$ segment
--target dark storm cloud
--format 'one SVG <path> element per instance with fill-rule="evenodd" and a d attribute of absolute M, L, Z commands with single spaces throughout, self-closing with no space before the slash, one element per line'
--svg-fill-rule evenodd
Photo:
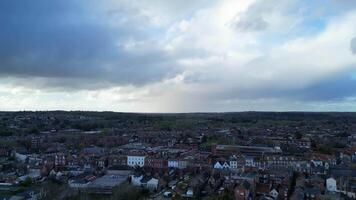
<path fill-rule="evenodd" d="M 351 52 L 354 54 L 356 54 L 356 37 L 355 37 L 351 40 L 350 44 Z"/>
<path fill-rule="evenodd" d="M 244 31 L 260 31 L 264 30 L 268 27 L 268 23 L 264 20 L 262 16 L 252 16 L 254 17 L 248 16 L 244 16 L 238 21 L 234 25 L 236 29 Z"/>
<path fill-rule="evenodd" d="M 148 82 L 157 81 L 175 72 L 174 66 L 166 66 L 170 57 L 158 48 L 153 48 L 146 52 L 140 54 L 125 50 L 122 44 L 130 40 L 139 41 L 152 37 L 151 33 L 145 31 L 149 23 L 147 17 L 136 15 L 135 10 L 124 9 L 114 10 L 109 7 L 99 6 L 98 1 L 68 0 L 53 1 L 43 0 L 32 1 L 28 0 L 2 0 L 0 4 L 0 75 L 10 77 L 37 77 L 55 79 L 54 84 L 63 84 L 66 79 L 75 79 L 78 87 L 84 87 L 88 84 L 101 85 L 106 82 L 112 84 L 144 84 Z"/>
<path fill-rule="evenodd" d="M 328 101 L 332 101 L 343 100 L 349 97 L 355 97 L 356 95 L 356 80 L 354 76 L 351 75 L 356 73 L 354 72 L 348 72 L 341 75 L 330 78 L 319 82 L 303 90 L 301 94 L 303 98 L 307 100 Z"/>
<path fill-rule="evenodd" d="M 268 28 L 268 22 L 264 19 L 263 15 L 266 11 L 266 9 L 270 9 L 268 4 L 260 3 L 262 2 L 258 2 L 256 3 L 251 5 L 244 13 L 240 13 L 238 18 L 237 16 L 237 21 L 236 19 L 232 21 L 232 27 L 240 31 L 262 31 Z"/>
<path fill-rule="evenodd" d="M 336 75 L 332 77 L 326 78 L 307 87 L 290 89 L 281 89 L 267 86 L 256 90 L 243 90 L 235 93 L 231 91 L 227 94 L 235 94 L 235 97 L 245 99 L 271 98 L 292 99 L 306 101 L 341 101 L 351 97 L 351 98 L 356 96 L 356 81 L 355 76 L 352 76 L 352 74 L 356 74 L 356 72 L 345 72 L 342 74 Z"/>

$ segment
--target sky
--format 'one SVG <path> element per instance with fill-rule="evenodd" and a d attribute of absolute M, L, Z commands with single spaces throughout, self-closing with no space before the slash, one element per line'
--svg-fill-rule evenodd
<path fill-rule="evenodd" d="M 0 110 L 6 111 L 39 110 L 80 110 L 134 112 L 222 112 L 245 111 L 356 111 L 356 1 L 351 0 L 185 0 L 106 0 L 0 0 Z"/>

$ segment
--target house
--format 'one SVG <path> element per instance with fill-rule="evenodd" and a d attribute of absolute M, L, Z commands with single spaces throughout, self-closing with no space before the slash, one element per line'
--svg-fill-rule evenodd
<path fill-rule="evenodd" d="M 194 196 L 194 192 L 192 188 L 188 188 L 186 193 L 186 197 L 193 197 Z"/>
<path fill-rule="evenodd" d="M 118 186 L 124 182 L 126 181 L 127 177 L 128 174 L 124 171 L 121 171 L 123 172 L 107 174 L 97 178 L 91 182 L 88 186 L 88 191 L 89 189 L 91 193 L 104 194 L 112 194 L 112 191 L 114 187 Z"/>
<path fill-rule="evenodd" d="M 186 160 L 178 160 L 178 167 L 179 169 L 183 169 L 187 168 L 188 164 L 188 161 Z"/>
<path fill-rule="evenodd" d="M 245 166 L 252 167 L 254 167 L 255 166 L 254 161 L 254 157 L 248 156 L 246 156 L 245 159 Z"/>
<path fill-rule="evenodd" d="M 159 180 L 154 178 L 152 178 L 148 181 L 147 182 L 146 188 L 150 190 L 157 190 L 158 188 Z"/>
<path fill-rule="evenodd" d="M 288 184 L 290 182 L 291 172 L 291 171 L 282 167 L 278 167 L 280 168 L 274 168 L 274 169 L 269 171 L 269 182 L 275 184 Z"/>
<path fill-rule="evenodd" d="M 173 159 L 169 159 L 168 162 L 168 167 L 170 168 L 174 168 L 183 169 L 187 168 L 188 164 L 188 161 L 187 160 Z"/>
<path fill-rule="evenodd" d="M 71 167 L 72 166 L 78 166 L 79 164 L 79 159 L 77 155 L 73 154 L 74 155 L 69 154 L 66 158 L 67 166 Z"/>
<path fill-rule="evenodd" d="M 278 146 L 274 147 L 270 147 L 252 146 L 230 145 L 213 145 L 211 150 L 213 155 L 230 155 L 236 153 L 240 153 L 244 155 L 253 156 L 260 156 L 270 154 L 277 154 L 282 153 L 282 151 Z"/>
<path fill-rule="evenodd" d="M 158 158 L 147 157 L 145 160 L 145 166 L 153 168 L 161 169 L 163 168 L 167 168 L 168 164 L 167 160 L 162 159 Z"/>
<path fill-rule="evenodd" d="M 97 147 L 93 146 L 93 147 L 84 148 L 81 152 L 81 155 L 85 156 L 96 157 L 100 157 L 104 155 L 105 153 L 105 152 L 104 148 Z"/>
<path fill-rule="evenodd" d="M 158 179 L 147 176 L 141 175 L 131 175 L 131 184 L 135 186 L 141 186 L 146 188 L 152 191 L 158 189 L 159 181 Z"/>
<path fill-rule="evenodd" d="M 172 192 L 168 191 L 167 191 L 163 193 L 163 196 L 168 198 L 172 197 Z"/>
<path fill-rule="evenodd" d="M 5 147 L 0 147 L 0 157 L 5 157 L 10 156 L 11 153 L 10 149 L 9 149 Z"/>
<path fill-rule="evenodd" d="M 91 163 L 87 162 L 85 162 L 83 167 L 84 171 L 85 171 L 89 172 L 93 170 L 93 167 Z"/>
<path fill-rule="evenodd" d="M 304 192 L 302 187 L 296 187 L 294 192 L 290 198 L 292 200 L 299 200 L 304 199 Z"/>
<path fill-rule="evenodd" d="M 178 168 L 178 160 L 168 160 L 168 167 L 171 168 Z"/>
<path fill-rule="evenodd" d="M 297 147 L 302 148 L 310 149 L 311 147 L 311 143 L 310 139 L 304 138 L 303 139 L 297 140 L 295 142 L 297 146 Z"/>
<path fill-rule="evenodd" d="M 279 194 L 279 193 L 276 189 L 272 189 L 269 193 L 269 195 L 275 199 L 277 199 L 277 198 Z"/>
<path fill-rule="evenodd" d="M 78 166 L 72 166 L 68 167 L 67 171 L 70 176 L 78 176 L 82 174 L 84 174 L 84 169 L 83 169 Z"/>
<path fill-rule="evenodd" d="M 109 155 L 108 160 L 108 165 L 109 167 L 116 166 L 120 166 L 127 165 L 127 156 L 110 155 Z"/>
<path fill-rule="evenodd" d="M 343 166 L 333 166 L 330 171 L 330 175 L 335 179 L 337 187 L 337 191 L 346 195 L 351 198 L 356 198 L 356 183 L 355 179 L 356 175 L 356 171 L 355 168 Z"/>
<path fill-rule="evenodd" d="M 229 162 L 230 168 L 235 169 L 237 169 L 237 160 L 230 160 Z"/>
<path fill-rule="evenodd" d="M 55 155 L 55 163 L 54 161 L 55 166 L 65 166 L 66 164 L 66 158 L 64 154 L 63 153 L 59 153 Z"/>
<path fill-rule="evenodd" d="M 262 184 L 260 183 L 256 185 L 255 194 L 259 196 L 265 196 L 269 195 L 270 190 L 271 186 L 270 184 Z"/>
<path fill-rule="evenodd" d="M 327 173 L 327 169 L 325 167 L 322 162 L 316 161 L 318 162 L 312 161 L 311 164 L 311 174 L 318 175 L 322 175 Z M 326 165 L 327 167 L 328 169 L 328 165 Z"/>
<path fill-rule="evenodd" d="M 20 177 L 18 178 L 21 182 L 22 181 L 26 180 L 27 177 L 29 177 L 33 180 L 39 180 L 41 177 L 41 167 L 40 169 L 37 165 L 36 167 L 29 168 L 28 170 L 28 174 Z"/>
<path fill-rule="evenodd" d="M 28 156 L 23 154 L 17 153 L 15 153 L 15 156 L 16 160 L 23 163 L 27 161 L 26 160 L 28 159 Z"/>
<path fill-rule="evenodd" d="M 218 161 L 214 164 L 213 168 L 216 169 L 230 169 L 230 164 L 229 166 L 228 162 Z"/>
<path fill-rule="evenodd" d="M 278 192 L 279 192 L 278 198 L 276 199 L 281 200 L 286 200 L 290 199 L 288 197 L 289 190 L 289 186 L 287 185 L 281 185 L 279 188 Z"/>
<path fill-rule="evenodd" d="M 246 200 L 253 199 L 252 196 L 250 189 L 251 191 L 251 184 L 247 181 L 243 181 L 242 183 L 237 185 L 234 189 L 234 194 L 235 200 Z"/>
<path fill-rule="evenodd" d="M 242 168 L 245 164 L 245 159 L 244 157 L 240 155 L 236 156 L 237 155 L 232 155 L 231 157 L 230 155 L 229 162 L 230 168 L 233 169 Z"/>
<path fill-rule="evenodd" d="M 311 187 L 310 188 L 308 187 L 306 188 L 304 188 L 304 192 L 305 196 L 304 198 L 307 200 L 310 200 L 319 199 L 319 198 L 321 194 L 321 193 L 320 189 Z"/>
<path fill-rule="evenodd" d="M 105 168 L 107 165 L 107 159 L 104 157 L 102 157 L 98 159 L 96 165 L 97 163 L 97 167 L 101 168 Z"/>
<path fill-rule="evenodd" d="M 337 187 L 336 180 L 333 178 L 331 177 L 327 179 L 326 182 L 326 187 L 327 191 L 332 192 L 337 192 Z"/>
<path fill-rule="evenodd" d="M 131 184 L 135 186 L 141 186 L 141 180 L 143 179 L 143 175 L 131 175 Z"/>
<path fill-rule="evenodd" d="M 311 166 L 309 162 L 299 162 L 301 163 L 297 163 L 293 168 L 295 171 L 305 173 L 310 173 L 311 169 Z"/>
<path fill-rule="evenodd" d="M 133 167 L 139 166 L 142 167 L 145 165 L 145 156 L 127 156 L 127 165 Z"/>
<path fill-rule="evenodd" d="M 91 182 L 86 179 L 82 178 L 77 178 L 79 179 L 74 179 L 69 181 L 68 183 L 69 187 L 77 189 L 86 188 L 87 188 L 90 183 Z"/>
<path fill-rule="evenodd" d="M 43 139 L 40 137 L 35 137 L 33 136 L 31 140 L 31 149 L 39 149 L 41 146 L 43 142 Z"/>

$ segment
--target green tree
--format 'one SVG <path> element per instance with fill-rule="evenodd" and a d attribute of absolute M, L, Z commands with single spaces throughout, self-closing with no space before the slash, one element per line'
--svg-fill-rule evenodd
<path fill-rule="evenodd" d="M 28 176 L 27 178 L 26 176 L 26 179 L 24 181 L 20 182 L 20 186 L 25 187 L 27 187 L 31 185 L 33 181 L 32 182 L 32 178 Z"/>
<path fill-rule="evenodd" d="M 112 199 L 115 200 L 129 200 L 127 199 L 134 200 L 138 200 L 142 198 L 143 196 L 140 190 L 140 189 L 134 187 L 126 183 L 121 185 L 120 186 L 113 189 L 113 195 Z"/>
<path fill-rule="evenodd" d="M 35 126 L 32 127 L 27 131 L 31 134 L 39 134 L 40 133 L 39 129 Z"/>

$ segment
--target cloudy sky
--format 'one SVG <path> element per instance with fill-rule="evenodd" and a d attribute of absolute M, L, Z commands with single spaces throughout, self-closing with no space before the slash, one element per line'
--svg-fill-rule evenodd
<path fill-rule="evenodd" d="M 19 0 L 0 0 L 0 110 L 106 110 L 130 112 L 157 112 L 246 111 L 256 110 L 269 111 L 356 111 L 356 1 L 351 0 L 185 0 Z"/>

